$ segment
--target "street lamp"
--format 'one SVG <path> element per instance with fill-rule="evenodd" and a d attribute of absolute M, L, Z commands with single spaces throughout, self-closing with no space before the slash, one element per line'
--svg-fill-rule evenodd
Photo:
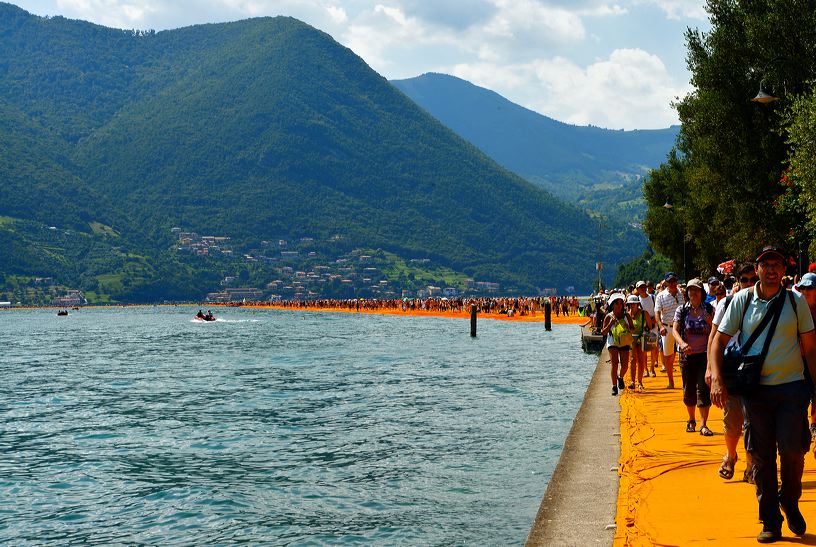
<path fill-rule="evenodd" d="M 762 81 L 757 95 L 750 100 L 757 103 L 766 104 L 779 100 L 779 98 L 767 92 L 764 86 Z"/>

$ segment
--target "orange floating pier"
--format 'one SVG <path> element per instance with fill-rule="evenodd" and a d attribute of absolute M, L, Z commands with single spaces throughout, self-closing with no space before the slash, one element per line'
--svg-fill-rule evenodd
<path fill-rule="evenodd" d="M 246 303 L 239 306 L 244 308 L 265 309 L 273 309 L 290 311 L 362 314 L 370 314 L 425 317 L 444 317 L 465 319 L 470 320 L 470 314 L 469 310 L 457 311 L 427 310 L 414 310 L 410 309 L 404 310 L 396 308 L 361 308 L 357 310 L 345 307 L 316 307 L 304 306 L 304 307 L 257 303 Z M 539 310 L 534 314 L 508 316 L 504 314 L 479 312 L 477 316 L 481 319 L 488 319 L 525 322 L 544 322 L 545 318 L 543 310 Z M 585 324 L 589 318 L 576 314 L 565 316 L 552 314 L 551 319 L 552 324 Z"/>
<path fill-rule="evenodd" d="M 756 536 L 761 530 L 754 486 L 742 481 L 745 464 L 745 452 L 741 442 L 738 448 L 738 458 L 733 479 L 725 481 L 717 475 L 725 451 L 722 432 L 722 411 L 712 406 L 708 424 L 715 434 L 712 438 L 684 431 L 687 415 L 680 389 L 662 389 L 666 383 L 665 375 L 659 374 L 656 378 L 648 378 L 646 393 L 633 393 L 627 390 L 621 398 L 620 430 L 621 436 L 620 477 L 614 546 L 620 546 L 753 545 L 757 545 Z M 800 508 L 808 524 L 808 534 L 800 538 L 793 535 L 783 523 L 783 539 L 776 544 L 816 545 L 816 461 L 811 453 L 807 455 Z"/>

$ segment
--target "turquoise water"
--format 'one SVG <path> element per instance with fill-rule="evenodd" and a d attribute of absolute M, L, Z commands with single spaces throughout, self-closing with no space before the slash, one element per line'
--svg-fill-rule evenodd
<path fill-rule="evenodd" d="M 62 319 L 49 310 L 0 312 L 0 544 L 223 544 L 241 542 L 277 545 L 364 544 L 465 545 L 519 545 L 525 539 L 597 360 L 581 353 L 577 326 L 556 326 L 547 334 L 542 325 L 480 320 L 478 338 L 469 338 L 469 320 L 232 309 L 218 309 L 216 323 L 192 322 L 193 308 L 82 309 Z"/>

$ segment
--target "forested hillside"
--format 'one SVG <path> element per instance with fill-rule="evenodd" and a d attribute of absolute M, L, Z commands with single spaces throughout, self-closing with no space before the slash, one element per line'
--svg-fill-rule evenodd
<path fill-rule="evenodd" d="M 597 127 L 566 124 L 539 114 L 513 103 L 494 92 L 449 75 L 429 73 L 422 76 L 391 82 L 431 114 L 506 168 L 552 192 L 555 196 L 581 205 L 586 208 L 629 220 L 642 218 L 645 208 L 642 192 L 642 177 L 665 160 L 674 143 L 678 131 L 677 127 L 655 130 L 616 131 Z"/>
<path fill-rule="evenodd" d="M 220 278 L 238 273 L 242 282 L 262 286 L 279 278 L 286 265 L 279 247 L 269 242 L 308 241 L 314 249 L 308 254 L 315 268 L 355 249 L 379 250 L 400 260 L 419 258 L 430 268 L 501 284 L 504 289 L 530 293 L 545 287 L 590 289 L 596 259 L 613 264 L 641 253 L 643 236 L 618 224 L 606 222 L 604 252 L 599 256 L 599 220 L 510 173 L 434 119 L 329 36 L 291 18 L 266 18 L 153 33 L 114 30 L 83 22 L 33 16 L 9 4 L 0 4 L 0 216 L 8 219 L 0 224 L 0 273 L 6 277 L 47 276 L 105 299 L 125 301 L 199 297 L 217 288 Z M 229 249 L 213 247 L 207 257 L 180 244 L 179 231 L 229 236 Z M 70 233 L 68 239 L 38 238 L 36 223 Z M 390 279 L 390 291 L 399 294 L 400 280 Z M 343 296 L 364 294 L 344 287 Z"/>

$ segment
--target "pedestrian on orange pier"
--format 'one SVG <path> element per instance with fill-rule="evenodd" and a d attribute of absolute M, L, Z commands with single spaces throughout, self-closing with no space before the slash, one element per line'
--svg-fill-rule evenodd
<path fill-rule="evenodd" d="M 643 377 L 646 364 L 646 357 L 644 348 L 645 336 L 651 329 L 651 320 L 649 316 L 641 307 L 640 298 L 635 293 L 627 298 L 627 313 L 631 317 L 633 325 L 633 342 L 631 354 L 632 355 L 631 362 L 629 369 L 630 373 L 630 380 L 629 389 L 636 389 L 641 392 L 644 390 L 643 381 Z M 637 378 L 637 384 L 634 383 Z"/>
<path fill-rule="evenodd" d="M 624 389 L 625 385 L 623 378 L 628 366 L 629 354 L 633 339 L 632 333 L 633 325 L 631 318 L 626 312 L 624 305 L 624 297 L 622 293 L 613 293 L 608 299 L 609 313 L 605 316 L 601 334 L 606 336 L 611 365 L 612 395 L 617 395 L 619 390 Z"/>
<path fill-rule="evenodd" d="M 734 474 L 734 470 L 737 459 L 737 444 L 742 437 L 745 427 L 745 415 L 743 410 L 741 397 L 730 393 L 723 407 L 723 428 L 726 453 L 718 470 L 718 475 L 725 480 L 730 480 Z M 750 261 L 739 265 L 735 270 L 738 284 L 734 289 L 734 293 L 719 301 L 715 311 L 711 333 L 709 337 L 709 355 L 711 355 L 711 347 L 714 337 L 727 309 L 730 305 L 734 297 L 740 290 L 751 289 L 758 280 L 754 264 Z M 751 455 L 747 451 L 746 456 L 746 468 L 743 474 L 743 481 L 753 484 L 753 467 Z M 706 382 L 710 386 L 711 364 L 711 358 L 706 375 Z M 736 336 L 731 343 L 736 343 Z"/>
<path fill-rule="evenodd" d="M 682 293 L 678 287 L 678 276 L 673 272 L 668 272 L 665 277 L 666 287 L 656 296 L 655 313 L 661 337 L 663 355 L 665 370 L 660 369 L 668 375 L 668 382 L 667 389 L 674 389 L 673 367 L 674 366 L 676 341 L 672 329 L 676 310 L 683 305 L 685 301 Z"/>
<path fill-rule="evenodd" d="M 802 295 L 783 289 L 782 282 L 788 259 L 784 253 L 772 247 L 765 247 L 755 260 L 759 281 L 752 290 L 743 290 L 736 295 L 728 308 L 711 345 L 711 394 L 713 403 L 721 408 L 727 403 L 728 391 L 723 374 L 723 352 L 730 339 L 739 331 L 739 345 L 745 348 L 736 377 L 739 381 L 733 382 L 730 387 L 740 386 L 748 424 L 745 435 L 745 447 L 753 456 L 756 493 L 763 528 L 757 537 L 759 543 L 770 543 L 780 540 L 784 512 L 788 527 L 793 534 L 801 537 L 806 531 L 806 522 L 799 508 L 805 457 L 810 445 L 807 410 L 813 391 L 804 377 L 803 353 L 812 377 L 816 377 L 816 336 L 813 319 L 807 303 Z M 740 374 L 753 370 L 759 374 Z M 780 465 L 777 474 L 777 452 Z M 748 347 L 749 337 L 753 343 Z"/>
<path fill-rule="evenodd" d="M 699 409 L 701 424 L 699 431 L 702 436 L 712 436 L 713 432 L 706 426 L 711 404 L 709 387 L 705 380 L 707 364 L 707 347 L 714 311 L 713 307 L 705 301 L 706 292 L 700 279 L 694 278 L 687 283 L 687 302 L 676 310 L 673 325 L 673 333 L 681 355 L 680 359 L 681 373 L 683 381 L 683 400 L 688 412 L 686 432 L 694 432 L 696 428 L 695 407 Z"/>

